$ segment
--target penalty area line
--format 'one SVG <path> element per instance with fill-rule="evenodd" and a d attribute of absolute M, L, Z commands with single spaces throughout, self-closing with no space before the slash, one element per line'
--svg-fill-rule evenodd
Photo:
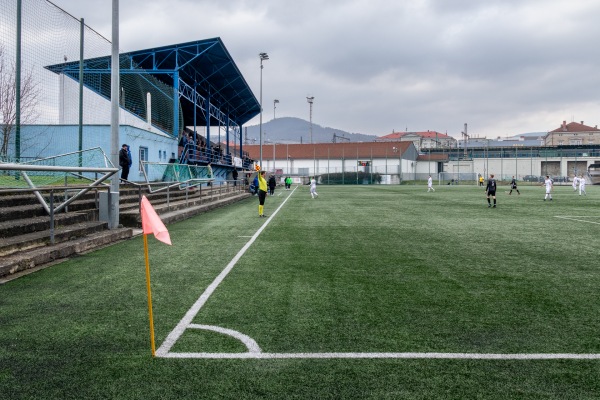
<path fill-rule="evenodd" d="M 271 215 L 229 263 L 225 268 L 205 290 L 176 326 L 169 334 L 162 344 L 156 351 L 156 357 L 166 357 L 172 347 L 183 333 L 191 324 L 193 320 L 208 299 L 214 292 L 220 284 L 234 267 L 240 259 L 263 231 L 274 217 L 289 199 L 295 190 L 295 188 L 290 194 Z"/>

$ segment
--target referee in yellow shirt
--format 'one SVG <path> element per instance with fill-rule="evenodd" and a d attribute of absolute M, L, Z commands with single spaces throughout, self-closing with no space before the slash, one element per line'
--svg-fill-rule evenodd
<path fill-rule="evenodd" d="M 259 209 L 259 217 L 267 217 L 264 213 L 264 205 L 267 193 L 267 182 L 265 178 L 265 171 L 260 171 L 258 177 L 259 189 L 258 187 Z"/>

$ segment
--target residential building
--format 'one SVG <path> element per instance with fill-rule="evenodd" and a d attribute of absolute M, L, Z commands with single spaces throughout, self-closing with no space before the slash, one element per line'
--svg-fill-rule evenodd
<path fill-rule="evenodd" d="M 579 123 L 575 122 L 566 123 L 566 121 L 563 121 L 560 127 L 548 133 L 545 138 L 545 146 L 556 146 L 573 145 L 577 146 L 584 145 L 596 145 L 600 144 L 600 129 L 597 128 L 597 125 L 593 127 L 585 125 L 583 120 Z"/>
<path fill-rule="evenodd" d="M 454 138 L 445 134 L 434 131 L 431 131 L 416 132 L 397 132 L 377 138 L 376 141 L 409 141 L 413 143 L 417 149 L 455 148 L 457 145 L 457 140 Z"/>

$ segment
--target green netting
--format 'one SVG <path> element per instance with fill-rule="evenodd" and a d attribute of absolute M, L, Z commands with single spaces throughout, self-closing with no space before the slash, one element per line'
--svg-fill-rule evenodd
<path fill-rule="evenodd" d="M 159 182 L 168 183 L 180 183 L 182 188 L 199 184 L 211 181 L 214 179 L 211 168 L 207 166 L 201 166 L 182 164 L 161 163 L 143 162 L 142 164 L 147 183 Z"/>

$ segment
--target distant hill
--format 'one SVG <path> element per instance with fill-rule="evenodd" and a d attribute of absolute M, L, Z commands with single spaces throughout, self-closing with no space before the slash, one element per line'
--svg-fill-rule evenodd
<path fill-rule="evenodd" d="M 263 143 L 268 143 L 272 141 L 279 143 L 310 143 L 310 122 L 299 118 L 289 117 L 280 117 L 262 124 L 263 138 Z M 351 133 L 328 127 L 323 127 L 313 122 L 312 127 L 312 139 L 313 143 L 320 143 L 333 142 L 335 133 L 337 142 L 347 141 L 354 142 L 372 142 L 378 136 L 355 133 Z M 247 139 L 249 144 L 258 143 L 259 139 L 260 125 L 244 126 L 243 139 L 245 144 Z"/>

